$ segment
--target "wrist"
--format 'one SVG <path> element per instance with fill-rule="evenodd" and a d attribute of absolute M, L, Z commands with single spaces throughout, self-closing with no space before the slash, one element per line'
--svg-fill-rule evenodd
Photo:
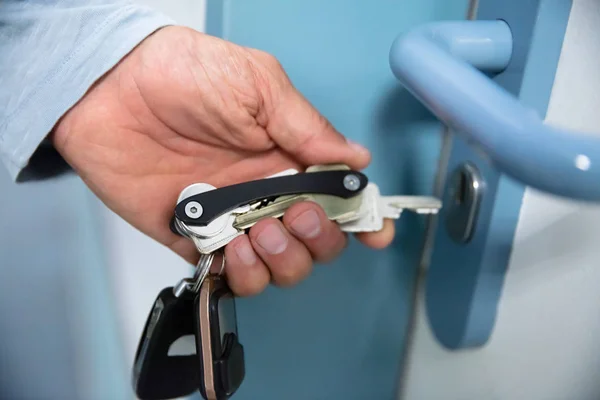
<path fill-rule="evenodd" d="M 76 131 L 84 131 L 94 127 L 97 123 L 99 119 L 95 115 L 102 107 L 102 103 L 97 101 L 98 91 L 102 91 L 102 87 L 106 85 L 112 69 L 93 83 L 83 96 L 60 117 L 49 134 L 48 139 L 56 150 L 64 156 L 67 142 L 72 133 Z"/>

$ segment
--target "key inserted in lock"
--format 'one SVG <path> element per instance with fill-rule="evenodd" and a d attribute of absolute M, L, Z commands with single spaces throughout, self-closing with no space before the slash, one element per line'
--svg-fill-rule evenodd
<path fill-rule="evenodd" d="M 468 243 L 472 237 L 475 230 L 478 215 L 482 197 L 485 189 L 485 185 L 477 168 L 472 163 L 464 163 L 454 170 L 450 181 L 447 202 L 447 211 L 445 223 L 448 233 L 452 239 L 459 243 Z"/>

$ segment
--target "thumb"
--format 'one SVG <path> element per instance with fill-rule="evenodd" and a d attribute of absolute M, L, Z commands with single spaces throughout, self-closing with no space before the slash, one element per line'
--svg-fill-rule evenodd
<path fill-rule="evenodd" d="M 305 165 L 343 163 L 356 170 L 364 169 L 369 163 L 371 158 L 370 153 L 366 148 L 347 139 L 341 134 L 290 84 L 277 96 L 272 96 L 278 100 L 277 104 L 268 108 L 266 129 L 270 137 L 278 146 L 291 155 L 298 161 Z"/>

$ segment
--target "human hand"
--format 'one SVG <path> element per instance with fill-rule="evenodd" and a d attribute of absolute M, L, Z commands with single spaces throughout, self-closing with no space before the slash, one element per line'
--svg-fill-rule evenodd
<path fill-rule="evenodd" d="M 165 245 L 193 264 L 198 260 L 198 253 L 191 241 L 171 233 L 169 224 L 179 192 L 190 184 L 202 181 L 219 187 L 268 176 L 288 168 L 303 168 L 316 164 L 343 163 L 357 170 L 368 166 L 370 156 L 367 150 L 346 140 L 296 90 L 275 58 L 261 51 L 243 47 L 182 27 L 166 27 L 151 35 L 93 86 L 79 103 L 66 113 L 50 135 L 55 147 L 97 196 L 111 209 L 139 230 Z M 231 289 L 240 296 L 260 293 L 271 281 L 280 286 L 294 285 L 310 273 L 313 261 L 326 262 L 337 256 L 345 246 L 347 238 L 317 204 L 306 202 L 292 206 L 281 220 L 272 219 L 263 220 L 226 246 L 226 272 Z M 356 235 L 361 242 L 373 248 L 383 248 L 391 242 L 394 234 L 393 222 L 387 221 L 382 232 Z"/>

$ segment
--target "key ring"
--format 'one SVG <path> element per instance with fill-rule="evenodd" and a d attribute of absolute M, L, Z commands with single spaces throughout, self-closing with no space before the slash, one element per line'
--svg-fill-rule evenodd
<path fill-rule="evenodd" d="M 225 268 L 225 255 L 224 251 L 219 251 L 218 254 L 220 255 L 221 259 L 221 265 L 218 273 L 215 274 L 220 276 L 224 274 L 223 273 Z M 212 267 L 212 262 L 211 264 L 211 269 Z M 216 253 L 211 253 L 214 254 Z"/>
<path fill-rule="evenodd" d="M 173 289 L 173 293 L 177 298 L 187 291 L 194 293 L 198 293 L 205 279 L 210 275 L 215 256 L 215 252 L 211 253 L 201 254 L 197 263 L 195 272 L 192 278 L 183 278 Z M 213 274 L 221 277 L 225 268 L 225 255 L 223 251 L 218 251 L 221 258 L 221 265 L 218 273 Z"/>
<path fill-rule="evenodd" d="M 193 280 L 194 283 L 191 289 L 194 292 L 198 292 L 203 283 L 207 276 L 211 274 L 211 271 L 215 257 L 216 253 L 213 252 L 208 254 L 201 254 L 197 264 L 197 268 Z M 223 251 L 219 251 L 218 254 L 221 258 L 221 264 L 219 272 L 215 274 L 221 276 L 225 267 L 225 255 Z"/>
<path fill-rule="evenodd" d="M 193 279 L 193 284 L 191 290 L 196 293 L 198 292 L 202 284 L 210 272 L 211 267 L 214 259 L 214 253 L 210 253 L 208 254 L 201 254 L 199 259 L 197 263 L 196 270 Z"/>
<path fill-rule="evenodd" d="M 224 251 L 219 251 L 206 254 L 201 254 L 197 264 L 197 270 L 195 274 L 194 279 L 196 279 L 199 275 L 199 271 L 208 268 L 209 274 L 212 269 L 213 265 L 215 256 L 219 256 L 221 260 L 221 264 L 219 270 L 215 275 L 222 275 L 224 271 L 225 267 L 225 261 L 226 259 Z"/>

